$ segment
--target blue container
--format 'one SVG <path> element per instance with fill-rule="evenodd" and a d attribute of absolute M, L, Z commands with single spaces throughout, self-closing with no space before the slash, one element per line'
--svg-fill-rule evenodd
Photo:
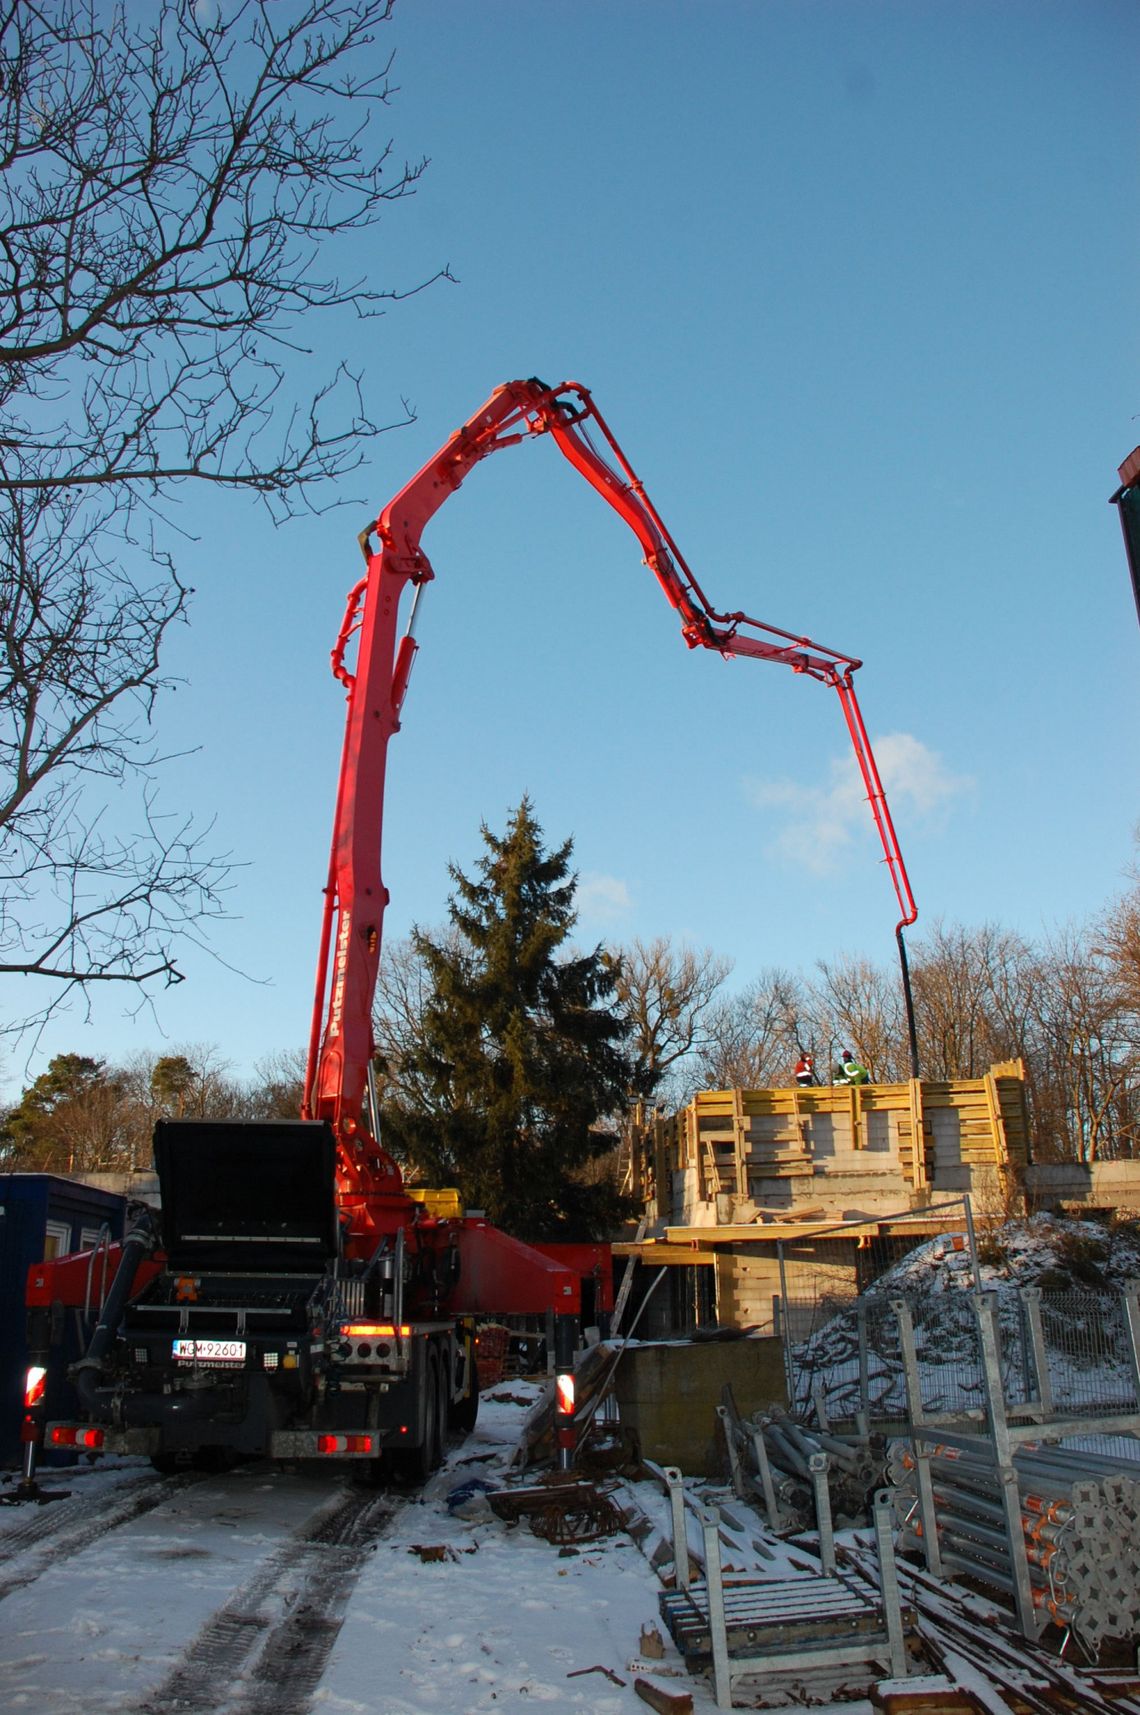
<path fill-rule="evenodd" d="M 29 1268 L 42 1261 L 97 1246 L 105 1231 L 113 1244 L 123 1237 L 127 1199 L 53 1174 L 0 1173 L 0 1462 L 18 1465 L 21 1454 L 20 1431 L 27 1364 L 25 1289 Z M 54 1349 L 47 1396 L 48 1418 L 72 1418 L 79 1412 L 78 1400 L 65 1375 L 67 1367 L 83 1354 L 93 1326 L 82 1327 L 82 1311 L 67 1310 L 63 1320 L 64 1344 Z M 93 1302 L 96 1309 L 102 1296 L 104 1264 L 100 1257 L 93 1272 Z M 73 1455 L 47 1455 L 50 1462 L 75 1460 Z"/>

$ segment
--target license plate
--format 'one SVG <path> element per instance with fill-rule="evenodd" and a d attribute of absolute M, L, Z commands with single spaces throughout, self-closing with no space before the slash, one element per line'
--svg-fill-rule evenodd
<path fill-rule="evenodd" d="M 173 1340 L 173 1356 L 176 1361 L 207 1365 L 243 1365 L 246 1359 L 246 1342 L 238 1340 L 183 1339 Z"/>

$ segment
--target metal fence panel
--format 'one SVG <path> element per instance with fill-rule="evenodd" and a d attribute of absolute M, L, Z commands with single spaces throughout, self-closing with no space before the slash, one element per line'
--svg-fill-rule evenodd
<path fill-rule="evenodd" d="M 907 1410 L 897 1315 L 885 1294 L 870 1293 L 858 1298 L 829 1294 L 789 1298 L 781 1307 L 781 1329 L 787 1346 L 795 1412 L 806 1419 L 813 1414 L 813 1395 L 820 1388 L 831 1419 L 850 1423 L 860 1411 L 879 1424 L 903 1423 Z M 1047 1388 L 1054 1410 L 1070 1417 L 1140 1408 L 1122 1295 L 1069 1289 L 1038 1294 Z M 928 1413 L 973 1416 L 984 1413 L 985 1391 L 973 1294 L 963 1291 L 905 1295 L 913 1323 L 922 1406 Z M 1011 1290 L 996 1293 L 1003 1389 L 1007 1406 L 1015 1410 L 1042 1398 L 1027 1294 Z"/>

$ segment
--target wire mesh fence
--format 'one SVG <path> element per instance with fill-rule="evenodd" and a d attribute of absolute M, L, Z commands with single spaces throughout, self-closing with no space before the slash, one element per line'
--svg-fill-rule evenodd
<path fill-rule="evenodd" d="M 1111 1407 L 1127 1410 L 1140 1406 L 1132 1360 L 1124 1296 L 1107 1299 L 1099 1293 L 1074 1291 L 1041 1293 L 1041 1315 L 1049 1364 L 1049 1379 L 1054 1403 L 1078 1414 Z"/>
<path fill-rule="evenodd" d="M 787 1298 L 781 1306 L 780 1327 L 785 1342 L 790 1393 L 795 1414 L 808 1419 L 821 1405 L 834 1423 L 853 1422 L 858 1414 L 883 1426 L 906 1421 L 908 1409 L 898 1304 L 906 1305 L 915 1345 L 915 1379 L 924 1413 L 982 1419 L 986 1412 L 986 1394 L 977 1311 L 972 1292 L 943 1292 L 927 1294 L 846 1296 L 833 1294 Z M 1140 1410 L 1135 1366 L 1123 1294 L 1083 1291 L 1009 1290 L 994 1294 L 1002 1388 L 1008 1409 L 1042 1404 L 1067 1417 Z"/>

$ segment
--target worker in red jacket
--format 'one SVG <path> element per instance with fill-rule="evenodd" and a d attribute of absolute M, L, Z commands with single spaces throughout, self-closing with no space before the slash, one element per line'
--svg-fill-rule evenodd
<path fill-rule="evenodd" d="M 813 1056 L 805 1051 L 802 1051 L 794 1069 L 794 1078 L 797 1085 L 804 1086 L 814 1085 L 815 1081 Z"/>

